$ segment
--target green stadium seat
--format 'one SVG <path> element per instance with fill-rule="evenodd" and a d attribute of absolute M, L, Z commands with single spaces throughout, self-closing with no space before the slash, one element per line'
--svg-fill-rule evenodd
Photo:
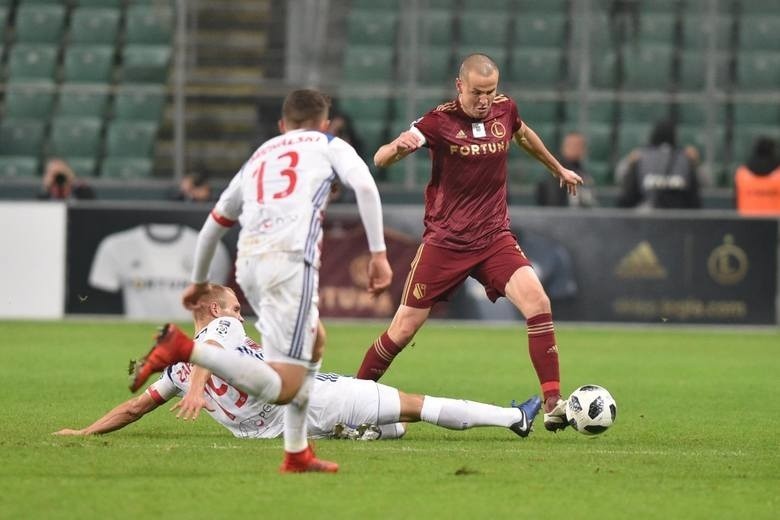
<path fill-rule="evenodd" d="M 589 101 L 587 107 L 587 118 L 589 123 L 601 123 L 611 125 L 615 119 L 616 113 L 616 104 L 612 101 Z M 569 124 L 577 125 L 579 116 L 580 103 L 576 101 L 564 103 L 565 121 Z"/>
<path fill-rule="evenodd" d="M 650 123 L 636 123 L 624 122 L 618 126 L 617 139 L 617 158 L 620 159 L 633 149 L 645 146 L 648 144 L 651 130 L 653 125 Z"/>
<path fill-rule="evenodd" d="M 681 102 L 674 107 L 675 119 L 679 125 L 702 125 L 706 124 L 708 106 L 703 102 Z M 726 105 L 722 103 L 715 104 L 715 123 L 724 127 L 726 126 Z"/>
<path fill-rule="evenodd" d="M 623 88 L 634 90 L 659 90 L 671 88 L 673 81 L 673 47 L 666 45 L 644 45 L 637 48 L 628 48 L 624 49 L 623 62 L 624 71 Z"/>
<path fill-rule="evenodd" d="M 555 48 L 540 47 L 538 48 L 531 48 L 515 49 L 512 55 L 507 78 L 515 87 L 534 87 L 554 89 L 562 79 L 561 68 L 562 52 Z"/>
<path fill-rule="evenodd" d="M 485 12 L 484 7 L 476 11 L 464 11 L 460 18 L 461 23 L 460 30 L 460 45 L 481 47 L 482 46 L 506 48 L 508 43 L 509 23 L 512 18 L 497 11 L 491 11 Z"/>
<path fill-rule="evenodd" d="M 399 9 L 401 0 L 384 0 L 380 1 L 374 0 L 351 0 L 351 7 L 353 11 L 358 10 L 380 10 L 397 12 Z"/>
<path fill-rule="evenodd" d="M 59 43 L 63 34 L 66 8 L 61 5 L 48 4 L 40 5 L 24 3 L 18 7 L 15 18 L 15 37 L 18 43 Z"/>
<path fill-rule="evenodd" d="M 611 158 L 613 141 L 612 136 L 612 125 L 604 123 L 592 122 L 583 130 L 578 128 L 576 124 L 568 125 L 562 129 L 561 137 L 561 141 L 566 134 L 571 132 L 578 131 L 584 135 L 587 144 L 589 163 L 592 161 L 603 162 L 608 162 Z"/>
<path fill-rule="evenodd" d="M 642 45 L 672 44 L 675 40 L 675 16 L 672 14 L 642 14 L 639 20 L 639 30 L 637 36 L 638 42 Z"/>
<path fill-rule="evenodd" d="M 518 112 L 522 120 L 532 127 L 536 124 L 553 124 L 558 121 L 559 103 L 556 101 L 532 101 L 524 102 L 515 100 L 518 107 Z"/>
<path fill-rule="evenodd" d="M 0 7 L 0 48 L 1 48 L 5 37 L 6 29 L 6 24 L 8 17 L 8 8 L 4 7 Z M 2 53 L 0 53 L 0 58 L 2 58 Z"/>
<path fill-rule="evenodd" d="M 644 17 L 644 13 L 658 13 L 673 14 L 681 6 L 682 0 L 654 0 L 649 2 L 645 1 L 639 1 L 638 3 L 642 14 Z"/>
<path fill-rule="evenodd" d="M 131 179 L 148 178 L 152 176 L 152 169 L 153 165 L 151 159 L 139 158 L 108 157 L 102 162 L 100 175 L 102 178 Z"/>
<path fill-rule="evenodd" d="M 338 111 L 348 114 L 353 119 L 384 119 L 388 116 L 389 110 L 389 100 L 382 98 L 361 98 L 351 96 L 342 98 Z"/>
<path fill-rule="evenodd" d="M 780 16 L 756 15 L 744 16 L 740 19 L 739 41 L 739 46 L 742 51 L 758 50 L 769 51 L 777 51 L 780 46 Z"/>
<path fill-rule="evenodd" d="M 40 175 L 39 162 L 36 157 L 18 156 L 0 156 L 0 178 L 8 179 L 11 178 L 36 178 Z"/>
<path fill-rule="evenodd" d="M 664 102 L 626 102 L 620 105 L 620 118 L 622 122 L 633 123 L 654 123 L 663 119 L 667 119 L 670 115 L 670 108 L 668 104 Z"/>
<path fill-rule="evenodd" d="M 51 113 L 54 104 L 55 90 L 51 84 L 44 84 L 40 85 L 32 84 L 13 83 L 8 85 L 5 96 L 3 116 L 13 118 L 25 118 L 46 120 Z"/>
<path fill-rule="evenodd" d="M 780 53 L 774 52 L 743 52 L 738 55 L 737 62 L 737 83 L 740 88 L 747 90 L 766 90 L 777 91 L 780 87 Z"/>
<path fill-rule="evenodd" d="M 156 123 L 115 120 L 109 124 L 106 140 L 106 156 L 111 157 L 126 157 L 149 158 L 153 156 L 156 137 L 158 126 Z"/>
<path fill-rule="evenodd" d="M 344 80 L 356 83 L 387 83 L 392 81 L 394 77 L 393 57 L 394 51 L 393 47 L 375 46 L 361 46 L 353 45 L 346 48 L 344 60 Z"/>
<path fill-rule="evenodd" d="M 35 44 L 15 44 L 10 51 L 8 61 L 8 75 L 10 81 L 54 81 L 56 69 L 57 51 L 56 46 Z"/>
<path fill-rule="evenodd" d="M 353 11 L 349 13 L 347 41 L 349 44 L 372 45 L 394 45 L 396 40 L 396 30 L 398 19 L 398 13 L 388 13 L 372 11 Z"/>
<path fill-rule="evenodd" d="M 129 44 L 170 44 L 174 22 L 174 12 L 167 7 L 138 5 L 128 7 L 126 11 L 126 18 L 125 41 Z"/>
<path fill-rule="evenodd" d="M 551 46 L 553 47 L 565 45 L 567 36 L 565 32 L 565 25 L 566 19 L 565 15 L 547 14 L 541 14 L 521 15 L 515 18 L 513 41 L 516 48 L 543 46 Z"/>
<path fill-rule="evenodd" d="M 565 14 L 568 6 L 568 0 L 547 0 L 543 1 L 535 0 L 516 0 L 517 12 L 521 14 L 528 13 L 545 13 Z M 483 1 L 482 5 L 486 5 Z"/>
<path fill-rule="evenodd" d="M 775 126 L 780 127 L 780 105 L 775 102 L 766 102 L 764 103 L 735 101 L 733 105 L 733 120 L 736 125 L 756 125 Z"/>
<path fill-rule="evenodd" d="M 455 67 L 452 60 L 452 55 L 450 47 L 434 47 L 432 46 L 423 53 L 418 54 L 418 63 L 417 78 L 420 83 L 434 86 L 443 86 L 448 79 L 454 80 L 457 74 Z"/>
<path fill-rule="evenodd" d="M 113 112 L 114 119 L 128 120 L 145 121 L 157 123 L 161 120 L 166 99 L 165 90 L 161 87 L 138 88 L 137 86 L 132 88 L 124 88 L 119 90 L 114 97 Z"/>
<path fill-rule="evenodd" d="M 680 146 L 694 146 L 698 151 L 701 157 L 704 157 L 707 147 L 707 143 L 709 136 L 705 126 L 697 125 L 679 125 L 677 128 L 677 144 Z M 714 158 L 718 161 L 722 160 L 725 155 L 726 146 L 725 141 L 725 127 L 721 126 L 716 126 L 713 132 Z"/>
<path fill-rule="evenodd" d="M 112 8 L 103 8 L 79 7 L 73 12 L 71 20 L 69 40 L 71 44 L 103 44 L 114 45 L 116 41 L 119 32 L 120 10 Z"/>
<path fill-rule="evenodd" d="M 23 156 L 29 156 L 36 157 L 40 156 L 43 147 L 44 137 L 45 123 L 39 120 L 19 119 L 5 119 L 0 122 L 0 155 Z"/>
<path fill-rule="evenodd" d="M 356 133 L 362 141 L 362 151 L 363 159 L 370 164 L 373 164 L 372 157 L 381 145 L 385 144 L 386 138 L 385 132 L 386 128 L 386 121 L 374 119 L 357 119 L 352 122 Z"/>
<path fill-rule="evenodd" d="M 171 55 L 171 50 L 169 46 L 147 45 L 125 45 L 122 55 L 122 79 L 124 83 L 166 83 L 168 76 L 168 68 Z"/>
<path fill-rule="evenodd" d="M 485 0 L 462 0 L 461 8 L 464 12 L 475 11 L 484 11 L 486 6 Z M 489 6 L 491 10 L 498 12 L 505 11 L 515 6 L 513 4 L 514 0 L 490 0 Z M 451 1 L 449 5 L 453 5 Z"/>
<path fill-rule="evenodd" d="M 64 155 L 62 157 L 74 171 L 77 177 L 92 177 L 96 175 L 96 169 L 97 161 L 95 157 L 72 156 Z"/>
<path fill-rule="evenodd" d="M 607 52 L 615 50 L 616 46 L 616 39 L 608 15 L 603 12 L 592 12 L 590 18 L 590 22 L 587 27 L 584 22 L 573 23 L 571 37 L 576 46 L 575 53 L 576 53 L 584 39 L 586 29 L 589 43 L 590 52 L 592 56 L 600 56 Z"/>
<path fill-rule="evenodd" d="M 420 47 L 425 48 L 426 45 L 435 45 L 439 46 L 450 45 L 453 40 L 453 17 L 450 10 L 426 10 L 421 12 L 419 17 L 418 24 Z"/>
<path fill-rule="evenodd" d="M 106 114 L 107 102 L 109 97 L 107 86 L 103 88 L 93 84 L 92 85 L 70 84 L 66 83 L 61 86 L 56 111 L 56 116 L 61 117 L 84 118 L 103 118 Z"/>
<path fill-rule="evenodd" d="M 96 157 L 100 151 L 102 119 L 93 118 L 84 118 L 56 117 L 52 121 L 49 152 L 53 155 L 64 157 Z"/>
<path fill-rule="evenodd" d="M 393 100 L 392 104 L 395 118 L 405 120 L 409 123 L 413 120 L 436 108 L 438 106 L 451 100 L 453 98 L 442 95 L 438 96 L 425 96 L 418 94 L 413 104 L 411 99 L 406 97 L 400 97 Z M 411 118 L 407 113 L 407 106 L 411 103 Z"/>
<path fill-rule="evenodd" d="M 708 64 L 706 56 L 700 51 L 685 51 L 680 54 L 680 60 L 678 86 L 679 90 L 690 91 L 694 91 L 706 89 L 707 71 Z M 725 53 L 716 53 L 715 64 L 716 70 L 715 74 L 716 86 L 723 88 L 730 83 L 729 76 L 729 70 L 728 55 Z"/>
<path fill-rule="evenodd" d="M 749 157 L 756 139 L 759 137 L 767 137 L 780 142 L 780 126 L 776 125 L 735 125 L 733 128 L 732 157 L 738 162 L 744 161 Z"/>
<path fill-rule="evenodd" d="M 716 48 L 722 50 L 727 48 L 731 39 L 732 18 L 725 16 L 719 16 L 716 20 L 714 26 L 710 25 L 708 17 L 696 13 L 683 17 L 683 33 L 682 41 L 684 49 L 693 50 L 699 50 L 709 48 L 710 33 L 714 32 L 715 37 Z"/>
<path fill-rule="evenodd" d="M 124 0 L 78 0 L 77 3 L 79 7 L 109 7 L 118 8 L 122 6 Z"/>
<path fill-rule="evenodd" d="M 591 61 L 591 85 L 600 88 L 615 88 L 618 82 L 617 55 L 615 51 L 611 50 L 607 50 L 603 52 L 593 54 Z"/>
<path fill-rule="evenodd" d="M 507 64 L 507 49 L 504 47 L 494 47 L 482 45 L 468 45 L 462 44 L 457 48 L 456 55 L 456 61 L 458 66 L 466 56 L 475 53 L 479 53 L 487 55 L 495 61 L 501 71 L 506 70 Z M 452 68 L 450 75 L 454 79 L 457 74 L 457 68 Z"/>
<path fill-rule="evenodd" d="M 91 83 L 110 83 L 112 78 L 114 59 L 114 47 L 107 45 L 71 45 L 66 49 L 64 59 L 64 79 L 68 82 Z"/>

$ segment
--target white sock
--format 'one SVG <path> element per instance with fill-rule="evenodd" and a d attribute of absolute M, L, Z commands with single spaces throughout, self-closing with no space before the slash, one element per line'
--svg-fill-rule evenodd
<path fill-rule="evenodd" d="M 190 359 L 191 362 L 208 369 L 232 385 L 262 401 L 272 403 L 276 402 L 280 396 L 282 382 L 278 373 L 263 361 L 243 355 L 236 351 L 223 349 L 206 343 L 195 342 Z"/>
<path fill-rule="evenodd" d="M 522 419 L 522 412 L 516 408 L 504 408 L 492 405 L 471 401 L 425 396 L 421 413 L 421 419 L 426 422 L 450 429 L 459 430 L 482 426 L 489 426 L 508 427 Z"/>
<path fill-rule="evenodd" d="M 397 439 L 401 438 L 405 435 L 406 431 L 405 425 L 402 423 L 392 423 L 394 424 L 380 425 L 378 427 L 381 433 L 380 437 L 382 440 Z"/>
<path fill-rule="evenodd" d="M 309 402 L 309 395 L 315 377 L 317 372 L 310 370 L 307 374 L 299 391 L 291 402 L 285 406 L 284 415 L 284 447 L 286 452 L 291 453 L 297 453 L 306 449 L 308 445 L 307 434 L 307 425 L 306 421 Z"/>

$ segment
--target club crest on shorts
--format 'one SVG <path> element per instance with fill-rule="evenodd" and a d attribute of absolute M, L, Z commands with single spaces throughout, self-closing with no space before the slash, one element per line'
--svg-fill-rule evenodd
<path fill-rule="evenodd" d="M 425 296 L 426 290 L 426 284 L 422 283 L 415 283 L 414 289 L 413 290 L 413 294 L 417 300 L 421 300 Z"/>

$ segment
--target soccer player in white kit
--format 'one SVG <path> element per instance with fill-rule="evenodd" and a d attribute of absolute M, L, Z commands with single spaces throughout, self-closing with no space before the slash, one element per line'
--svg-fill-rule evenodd
<path fill-rule="evenodd" d="M 281 473 L 310 471 L 337 472 L 338 464 L 317 459 L 307 442 L 306 417 L 310 391 L 320 360 L 313 357 L 313 348 L 318 326 L 318 282 L 323 214 L 334 179 L 354 189 L 371 256 L 368 267 L 368 291 L 378 294 L 390 285 L 392 274 L 386 255 L 379 193 L 367 166 L 348 143 L 327 133 L 329 102 L 321 93 L 311 90 L 295 90 L 284 99 L 279 127 L 282 134 L 263 143 L 242 167 L 222 194 L 199 234 L 191 285 L 184 291 L 183 304 L 192 310 L 207 287 L 207 273 L 217 242 L 236 221 L 241 222 L 235 277 L 258 317 L 256 326 L 263 338 L 266 362 L 254 368 L 260 392 L 253 394 L 265 402 L 285 404 L 284 435 L 285 458 L 280 468 Z M 190 361 L 219 373 L 226 363 L 242 364 L 242 360 L 229 351 L 215 349 L 196 342 Z M 159 370 L 170 363 L 166 361 L 160 367 L 153 350 L 138 369 L 138 375 L 145 380 L 153 368 Z M 170 325 L 160 339 L 160 343 L 177 342 L 176 328 Z"/>
<path fill-rule="evenodd" d="M 449 429 L 460 430 L 480 426 L 504 427 L 523 437 L 528 436 L 535 414 L 539 411 L 537 396 L 528 401 L 537 401 L 535 408 L 528 402 L 506 408 L 465 400 L 409 394 L 373 381 L 356 379 L 333 373 L 320 373 L 314 382 L 307 418 L 309 438 L 337 437 L 371 439 L 375 438 L 390 439 L 402 437 L 406 430 L 404 423 L 423 421 Z M 255 398 L 251 393 L 254 385 L 251 370 L 214 375 L 205 370 L 203 379 L 196 375 L 198 368 L 186 363 L 180 362 L 166 367 L 160 379 L 148 387 L 144 393 L 119 405 L 84 429 L 62 429 L 56 433 L 62 435 L 84 435 L 108 433 L 130 424 L 176 396 L 185 397 L 171 409 L 179 409 L 178 417 L 195 419 L 202 409 L 238 438 L 275 438 L 283 433 L 284 416 L 282 408 Z M 240 304 L 234 292 L 227 287 L 210 284 L 193 313 L 197 333 L 194 340 L 235 352 L 244 359 L 244 364 L 249 366 L 263 362 L 263 349 L 245 335 Z"/>

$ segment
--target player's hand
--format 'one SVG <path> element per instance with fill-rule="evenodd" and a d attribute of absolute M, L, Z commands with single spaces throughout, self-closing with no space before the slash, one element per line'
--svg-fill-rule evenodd
<path fill-rule="evenodd" d="M 583 179 L 575 172 L 567 168 L 563 168 L 558 172 L 557 176 L 559 180 L 561 189 L 565 187 L 569 195 L 577 195 L 577 186 L 583 185 Z"/>
<path fill-rule="evenodd" d="M 188 393 L 170 409 L 171 412 L 178 410 L 176 417 L 185 420 L 196 420 L 201 410 L 205 409 L 209 411 L 213 411 L 215 410 L 208 405 L 203 393 L 195 394 Z"/>
<path fill-rule="evenodd" d="M 187 310 L 194 310 L 198 305 L 200 298 L 206 294 L 208 287 L 207 281 L 202 283 L 191 283 L 184 291 L 182 297 L 182 303 Z"/>
<path fill-rule="evenodd" d="M 82 436 L 87 435 L 84 429 L 79 430 L 71 429 L 63 429 L 56 432 L 51 433 L 54 435 L 63 436 Z"/>
<path fill-rule="evenodd" d="M 381 293 L 389 287 L 392 280 L 393 272 L 387 259 L 386 252 L 372 253 L 368 266 L 368 284 L 367 291 L 373 295 L 377 295 Z"/>
<path fill-rule="evenodd" d="M 414 151 L 420 147 L 420 141 L 417 135 L 410 131 L 404 131 L 394 141 L 397 153 L 402 154 L 407 154 Z"/>

